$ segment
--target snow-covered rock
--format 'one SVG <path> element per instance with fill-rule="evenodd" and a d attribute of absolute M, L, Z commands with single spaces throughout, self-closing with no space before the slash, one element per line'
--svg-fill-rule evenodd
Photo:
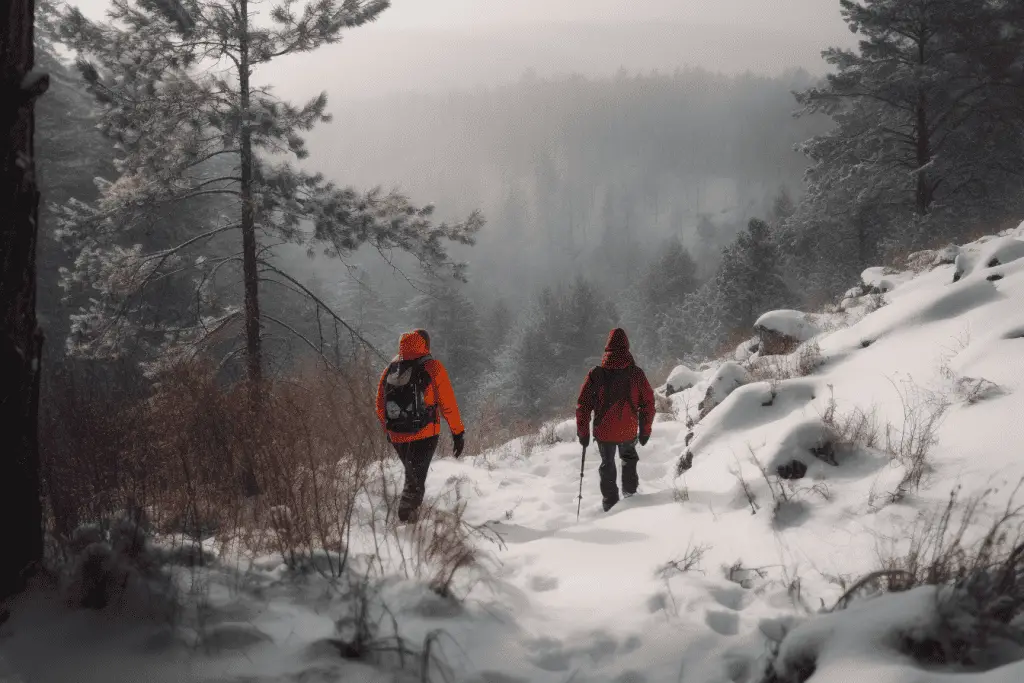
<path fill-rule="evenodd" d="M 886 293 L 893 290 L 902 283 L 914 278 L 914 271 L 898 272 L 888 268 L 878 267 L 871 267 L 863 271 L 861 275 L 862 285 L 865 293 Z"/>
<path fill-rule="evenodd" d="M 716 403 L 721 403 L 734 391 L 750 381 L 749 373 L 740 364 L 733 362 L 725 362 L 716 370 L 709 383 L 709 389 Z"/>
<path fill-rule="evenodd" d="M 677 365 L 670 373 L 665 385 L 665 395 L 669 396 L 692 387 L 699 383 L 703 379 L 701 375 L 684 365 Z"/>
<path fill-rule="evenodd" d="M 795 310 L 776 310 L 764 314 L 755 322 L 754 329 L 758 336 L 760 341 L 759 351 L 762 356 L 771 355 L 787 354 L 794 350 L 799 344 L 810 339 L 821 331 L 813 320 L 803 312 Z"/>

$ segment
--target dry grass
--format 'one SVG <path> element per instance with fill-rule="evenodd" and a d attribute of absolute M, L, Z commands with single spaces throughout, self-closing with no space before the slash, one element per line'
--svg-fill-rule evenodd
<path fill-rule="evenodd" d="M 835 464 L 834 457 L 839 450 L 852 447 L 881 448 L 895 462 L 904 467 L 904 474 L 896 489 L 888 493 L 889 502 L 899 502 L 912 490 L 916 491 L 927 482 L 928 475 L 935 469 L 929 455 L 937 440 L 937 433 L 950 403 L 949 396 L 939 392 L 928 391 L 906 379 L 902 388 L 892 383 L 900 399 L 903 413 L 901 423 L 886 422 L 884 429 L 880 425 L 875 408 L 869 412 L 858 408 L 840 413 L 830 385 L 830 397 L 821 419 L 832 435 L 830 441 L 821 445 L 815 454 Z M 884 443 L 880 440 L 884 433 Z"/>
<path fill-rule="evenodd" d="M 934 468 L 928 455 L 936 442 L 938 429 L 950 404 L 948 396 L 926 391 L 907 380 L 903 390 L 893 384 L 900 398 L 903 411 L 903 427 L 897 428 L 890 424 L 886 428 L 886 451 L 905 468 L 905 474 L 893 495 L 894 500 L 899 500 L 912 488 L 917 491 Z"/>
<path fill-rule="evenodd" d="M 464 456 L 475 456 L 504 445 L 517 438 L 533 435 L 542 427 L 542 423 L 535 421 L 519 419 L 510 421 L 506 412 L 505 413 L 495 400 L 488 400 L 481 405 L 475 418 L 472 422 L 472 432 L 468 432 Z"/>
<path fill-rule="evenodd" d="M 394 481 L 394 451 L 385 438 L 373 409 L 377 372 L 368 364 L 358 363 L 339 372 L 311 366 L 289 377 L 266 380 L 258 407 L 251 403 L 244 386 L 222 384 L 207 367 L 181 367 L 146 395 L 131 391 L 134 385 L 98 385 L 60 376 L 51 383 L 46 424 L 60 425 L 48 436 L 43 453 L 53 564 L 66 565 L 74 560 L 76 530 L 93 523 L 102 532 L 127 511 L 136 513 L 145 532 L 190 546 L 200 539 L 215 539 L 223 549 L 252 554 L 275 552 L 294 571 L 315 571 L 334 579 L 346 574 L 353 532 L 374 539 L 379 549 L 392 542 L 398 486 Z M 437 503 L 424 506 L 424 518 L 403 550 L 405 568 L 443 595 L 451 595 L 454 577 L 478 562 L 473 531 L 463 520 L 464 505 L 446 511 Z M 198 553 L 190 561 L 203 562 L 206 555 Z M 382 575 L 395 569 L 379 565 Z"/>
<path fill-rule="evenodd" d="M 868 448 L 876 448 L 879 438 L 879 427 L 877 415 L 877 409 L 867 412 L 859 408 L 854 408 L 848 412 L 840 413 L 834 395 L 834 385 L 828 385 L 830 396 L 824 412 L 821 416 L 822 422 L 831 432 L 833 441 L 833 451 L 838 447 L 858 445 Z"/>
<path fill-rule="evenodd" d="M 675 407 L 671 399 L 664 395 L 657 392 L 654 393 L 655 403 L 655 413 L 671 415 L 675 420 L 677 416 Z"/>
<path fill-rule="evenodd" d="M 824 362 L 820 347 L 815 339 L 800 345 L 791 355 L 773 355 L 756 358 L 746 365 L 754 381 L 766 381 L 776 386 L 779 382 L 791 379 L 808 376 L 814 373 Z"/>
<path fill-rule="evenodd" d="M 657 570 L 656 574 L 659 578 L 666 579 L 693 571 L 704 573 L 701 567 L 702 560 L 707 551 L 711 549 L 711 546 L 707 544 L 698 544 L 697 546 L 689 545 L 682 555 L 678 558 L 668 561 Z"/>

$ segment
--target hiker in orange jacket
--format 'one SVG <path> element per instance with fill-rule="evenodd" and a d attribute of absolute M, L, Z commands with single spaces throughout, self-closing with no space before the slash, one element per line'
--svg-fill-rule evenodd
<path fill-rule="evenodd" d="M 624 496 L 629 497 L 636 493 L 639 481 L 637 471 L 638 456 L 635 444 L 645 446 L 650 438 L 655 411 L 653 390 L 644 372 L 636 365 L 629 348 L 629 341 L 624 329 L 616 328 L 609 335 L 601 365 L 592 369 L 588 374 L 579 394 L 576 412 L 578 438 L 584 449 L 590 444 L 590 415 L 594 415 L 594 434 L 602 460 L 599 470 L 603 507 L 606 512 L 618 502 L 619 496 L 615 458 L 616 449 L 622 461 L 622 485 Z"/>
<path fill-rule="evenodd" d="M 377 416 L 404 467 L 405 481 L 398 512 L 399 521 L 405 522 L 413 520 L 424 498 L 426 477 L 441 434 L 441 416 L 445 419 L 452 433 L 455 458 L 461 457 L 464 447 L 464 430 L 455 396 L 446 370 L 442 363 L 430 356 L 430 338 L 425 330 L 418 329 L 401 336 L 398 354 L 381 376 L 377 391 L 376 408 Z"/>

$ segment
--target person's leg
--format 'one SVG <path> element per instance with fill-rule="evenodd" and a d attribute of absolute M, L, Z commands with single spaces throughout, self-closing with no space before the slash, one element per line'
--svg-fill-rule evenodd
<path fill-rule="evenodd" d="M 598 447 L 601 458 L 601 464 L 599 468 L 600 482 L 600 489 L 602 494 L 604 511 L 608 510 L 619 501 L 619 492 L 617 482 L 617 470 L 615 460 L 616 444 L 599 442 Z"/>
<path fill-rule="evenodd" d="M 440 438 L 436 436 L 429 438 L 411 442 L 403 445 L 406 451 L 403 463 L 405 467 L 405 482 L 398 512 L 399 520 L 403 522 L 413 521 L 425 495 L 425 484 L 430 464 Z"/>
<path fill-rule="evenodd" d="M 639 481 L 637 471 L 637 465 L 639 458 L 638 454 L 636 450 L 635 441 L 619 444 L 618 448 L 620 457 L 622 461 L 622 488 L 624 495 L 630 496 L 636 493 Z"/>

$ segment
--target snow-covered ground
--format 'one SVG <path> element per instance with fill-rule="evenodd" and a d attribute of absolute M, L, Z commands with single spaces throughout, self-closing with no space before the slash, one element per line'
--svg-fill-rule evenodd
<path fill-rule="evenodd" d="M 445 676 L 461 683 L 659 683 L 663 681 L 756 683 L 763 670 L 768 641 L 796 626 L 782 648 L 783 659 L 810 652 L 816 660 L 812 683 L 957 680 L 993 683 L 1024 680 L 1024 664 L 1010 664 L 982 674 L 940 674 L 926 671 L 896 651 L 892 630 L 923 628 L 935 603 L 928 588 L 858 604 L 844 612 L 812 618 L 811 613 L 833 604 L 856 578 L 879 567 L 879 555 L 906 542 L 906 529 L 944 504 L 957 483 L 968 493 L 993 486 L 997 504 L 1024 474 L 1024 246 L 1024 229 L 962 247 L 957 254 L 915 255 L 926 267 L 898 274 L 872 268 L 839 309 L 814 319 L 821 332 L 793 354 L 791 367 L 813 368 L 808 376 L 757 381 L 759 358 L 672 375 L 694 385 L 669 397 L 676 413 L 658 415 L 650 442 L 640 450 L 641 493 L 602 513 L 595 452 L 588 453 L 580 518 L 576 521 L 581 453 L 570 421 L 547 428 L 547 444 L 522 439 L 474 459 L 434 461 L 427 494 L 449 502 L 465 500 L 467 520 L 501 534 L 504 546 L 481 545 L 491 571 L 475 581 L 462 605 L 437 597 L 413 579 L 388 581 L 380 589 L 408 641 L 419 644 L 438 629 L 446 635 L 433 641 L 446 662 Z M 387 681 L 400 674 L 344 661 L 323 640 L 333 635 L 342 600 L 317 576 L 297 583 L 271 561 L 239 576 L 226 570 L 205 577 L 203 640 L 214 654 L 195 648 L 188 637 L 106 615 L 81 612 L 69 616 L 60 606 L 34 595 L 0 633 L 0 681 Z M 886 451 L 907 445 L 929 423 L 928 463 L 920 489 L 903 483 L 909 467 Z M 857 416 L 878 428 L 873 447 L 834 439 L 837 430 Z M 788 483 L 762 474 L 797 460 L 807 474 Z M 716 406 L 699 421 L 700 403 L 710 394 Z M 689 451 L 693 467 L 680 474 L 676 463 Z"/>

